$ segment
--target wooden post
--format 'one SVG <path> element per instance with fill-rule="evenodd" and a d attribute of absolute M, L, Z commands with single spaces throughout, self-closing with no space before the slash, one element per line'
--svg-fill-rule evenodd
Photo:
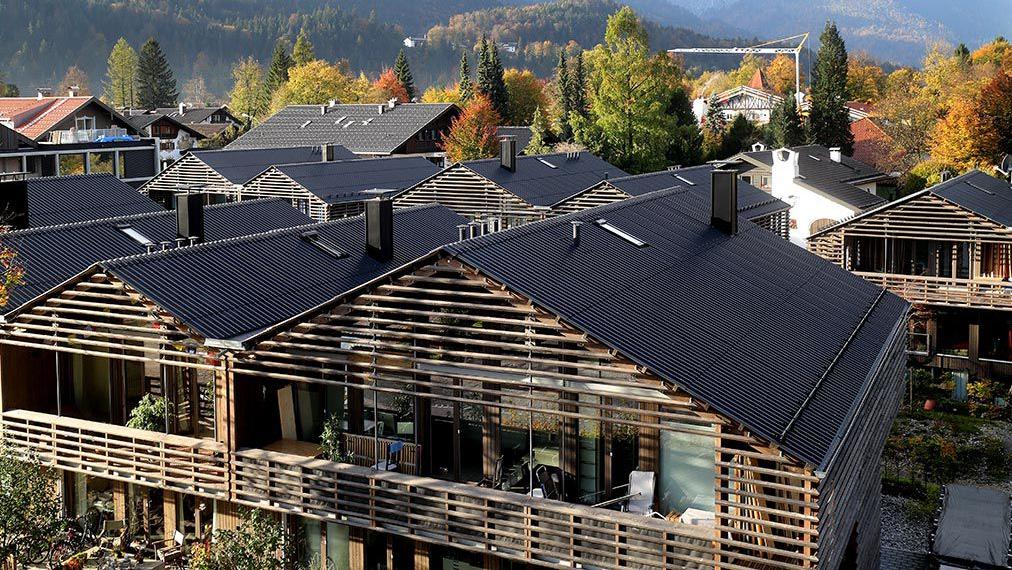
<path fill-rule="evenodd" d="M 216 530 L 236 530 L 238 523 L 238 518 L 236 512 L 235 505 L 226 501 L 216 501 L 214 511 L 214 517 L 213 528 Z"/>
<path fill-rule="evenodd" d="M 163 515 L 164 537 L 167 540 L 172 539 L 177 528 L 177 517 L 178 497 L 177 492 L 166 490 L 163 493 Z"/>
<path fill-rule="evenodd" d="M 430 544 L 423 542 L 417 540 L 414 544 L 414 570 L 430 570 Z"/>
<path fill-rule="evenodd" d="M 112 484 L 114 520 L 127 520 L 127 484 L 119 481 L 113 481 Z"/>
<path fill-rule="evenodd" d="M 500 407 L 493 405 L 485 405 L 483 416 L 483 476 L 491 481 L 495 476 L 496 464 L 501 454 L 500 447 Z M 491 393 L 487 393 L 482 399 L 487 402 L 498 403 L 498 396 Z M 496 389 L 495 384 L 483 383 L 483 389 L 490 390 Z"/>
<path fill-rule="evenodd" d="M 391 569 L 395 568 L 395 552 L 394 537 L 391 535 L 387 535 L 386 540 L 386 568 Z"/>
<path fill-rule="evenodd" d="M 652 471 L 656 472 L 659 464 L 660 440 L 660 430 L 651 428 L 640 428 L 639 433 L 639 449 L 638 466 L 640 471 Z M 658 423 L 656 415 L 641 414 L 640 421 L 647 423 Z M 656 412 L 658 408 L 657 404 L 642 404 L 641 409 L 645 411 Z"/>
<path fill-rule="evenodd" d="M 485 570 L 500 570 L 501 566 L 501 559 L 494 555 L 490 554 L 484 554 L 484 566 Z"/>
<path fill-rule="evenodd" d="M 365 530 L 357 528 L 349 528 L 349 570 L 365 570 L 366 567 Z"/>

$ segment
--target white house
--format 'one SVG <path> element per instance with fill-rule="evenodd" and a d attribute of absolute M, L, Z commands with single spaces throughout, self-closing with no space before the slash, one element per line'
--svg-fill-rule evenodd
<path fill-rule="evenodd" d="M 423 46 L 427 41 L 425 37 L 409 37 L 404 37 L 403 44 L 404 46 L 410 48 L 417 48 Z"/>

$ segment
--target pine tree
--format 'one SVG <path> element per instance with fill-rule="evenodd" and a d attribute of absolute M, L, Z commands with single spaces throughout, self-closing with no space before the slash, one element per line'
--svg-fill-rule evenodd
<path fill-rule="evenodd" d="M 492 87 L 491 86 L 492 81 L 491 58 L 489 48 L 489 43 L 487 37 L 483 35 L 480 42 L 479 55 L 479 60 L 477 70 L 476 92 L 488 97 Z"/>
<path fill-rule="evenodd" d="M 505 117 L 508 112 L 508 93 L 504 77 L 504 69 L 502 64 L 497 46 L 493 42 L 489 44 L 489 54 L 491 73 L 491 89 L 488 94 L 492 104 L 497 113 L 501 117 Z"/>
<path fill-rule="evenodd" d="M 577 53 L 575 61 L 575 70 L 570 76 L 572 95 L 571 109 L 583 117 L 587 117 L 589 112 L 586 88 L 586 71 L 584 63 L 583 51 Z"/>
<path fill-rule="evenodd" d="M 559 134 L 561 139 L 565 141 L 571 140 L 573 136 L 573 131 L 570 114 L 572 110 L 571 83 L 568 67 L 566 54 L 564 50 L 560 50 L 555 73 L 556 77 L 555 86 L 557 105 Z"/>
<path fill-rule="evenodd" d="M 395 76 L 407 92 L 408 100 L 414 99 L 415 95 L 415 87 L 413 81 L 413 77 L 405 54 L 402 48 L 397 56 L 393 70 Z"/>
<path fill-rule="evenodd" d="M 707 109 L 703 121 L 703 130 L 711 134 L 718 135 L 722 134 L 727 126 L 727 122 L 723 115 L 719 106 L 713 98 L 708 102 Z"/>
<path fill-rule="evenodd" d="M 172 71 L 158 42 L 152 37 L 147 40 L 141 49 L 137 67 L 137 102 L 140 107 L 146 109 L 152 109 L 160 107 L 170 107 L 176 105 L 179 94 Z"/>
<path fill-rule="evenodd" d="M 804 128 L 797 108 L 794 93 L 789 93 L 781 104 L 774 109 L 769 124 L 771 143 L 776 147 L 791 147 L 803 144 L 804 140 Z"/>
<path fill-rule="evenodd" d="M 272 95 L 283 85 L 287 82 L 290 68 L 295 64 L 289 52 L 288 42 L 284 37 L 277 41 L 273 52 L 271 62 L 267 74 L 265 85 L 268 95 Z"/>
<path fill-rule="evenodd" d="M 971 59 L 970 51 L 964 43 L 960 43 L 954 50 L 954 54 L 958 59 L 961 63 L 965 65 L 970 63 Z"/>
<path fill-rule="evenodd" d="M 809 116 L 809 138 L 812 142 L 828 147 L 840 147 L 848 155 L 852 153 L 853 142 L 846 102 L 848 58 L 844 42 L 833 22 L 827 22 L 825 29 L 821 35 L 817 61 L 814 71 L 814 81 L 811 93 L 812 104 Z"/>
<path fill-rule="evenodd" d="M 103 85 L 104 91 L 103 98 L 114 107 L 119 108 L 133 107 L 136 102 L 137 69 L 138 59 L 135 51 L 124 38 L 120 38 L 113 47 L 107 62 L 106 80 Z"/>
<path fill-rule="evenodd" d="M 531 138 L 528 144 L 523 151 L 526 155 L 534 155 L 550 153 L 552 148 L 548 141 L 551 135 L 548 129 L 548 123 L 543 111 L 539 107 L 535 110 L 532 123 L 530 126 L 531 134 Z"/>
<path fill-rule="evenodd" d="M 466 51 L 462 51 L 460 62 L 459 85 L 459 99 L 461 107 L 467 105 L 474 93 L 474 87 L 471 75 L 470 68 Z"/>
<path fill-rule="evenodd" d="M 302 28 L 298 36 L 294 46 L 292 56 L 294 65 L 303 65 L 316 59 L 313 46 L 304 27 Z"/>

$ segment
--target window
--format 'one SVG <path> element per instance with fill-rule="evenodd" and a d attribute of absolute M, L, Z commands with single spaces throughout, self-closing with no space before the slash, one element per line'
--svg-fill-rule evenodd
<path fill-rule="evenodd" d="M 85 168 L 86 154 L 82 153 L 78 154 L 62 154 L 58 155 L 59 175 L 64 175 L 85 174 Z"/>
<path fill-rule="evenodd" d="M 75 128 L 78 130 L 94 130 L 96 127 L 95 117 L 75 117 Z"/>
<path fill-rule="evenodd" d="M 767 176 L 762 176 L 761 179 L 761 187 L 765 189 L 769 189 L 769 177 Z"/>
<path fill-rule="evenodd" d="M 156 244 L 153 241 L 128 224 L 119 224 L 116 228 L 140 244 L 146 246 L 152 246 Z"/>
<path fill-rule="evenodd" d="M 610 224 L 604 219 L 598 219 L 595 223 L 600 227 L 639 248 L 649 245 L 644 241 L 632 235 L 617 227 Z"/>
<path fill-rule="evenodd" d="M 322 251 L 338 259 L 342 259 L 350 255 L 337 244 L 328 238 L 320 235 L 318 231 L 313 230 L 305 232 L 301 234 L 302 239 L 315 246 Z"/>
<path fill-rule="evenodd" d="M 660 472 L 658 480 L 658 512 L 665 515 L 674 512 L 680 515 L 688 508 L 692 508 L 710 512 L 714 511 L 715 448 L 716 440 L 713 436 L 669 430 L 661 430 L 660 439 Z M 678 429 L 690 429 L 694 431 L 712 431 L 711 427 L 676 423 L 667 423 L 670 427 Z"/>
<path fill-rule="evenodd" d="M 102 152 L 100 153 L 89 153 L 90 165 L 90 173 L 95 174 L 103 173 L 104 174 L 114 174 L 114 152 Z"/>

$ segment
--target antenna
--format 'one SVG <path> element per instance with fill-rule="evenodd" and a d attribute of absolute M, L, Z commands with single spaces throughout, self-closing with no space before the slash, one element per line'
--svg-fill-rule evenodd
<path fill-rule="evenodd" d="M 794 54 L 796 72 L 795 76 L 796 84 L 795 96 L 801 93 L 800 86 L 800 54 L 805 43 L 809 37 L 809 33 L 805 33 L 765 42 L 753 46 L 745 47 L 713 47 L 679 48 L 669 49 L 667 53 L 690 53 L 713 54 L 790 54 Z M 773 45 L 800 39 L 796 46 L 792 47 L 787 46 L 777 47 Z"/>

